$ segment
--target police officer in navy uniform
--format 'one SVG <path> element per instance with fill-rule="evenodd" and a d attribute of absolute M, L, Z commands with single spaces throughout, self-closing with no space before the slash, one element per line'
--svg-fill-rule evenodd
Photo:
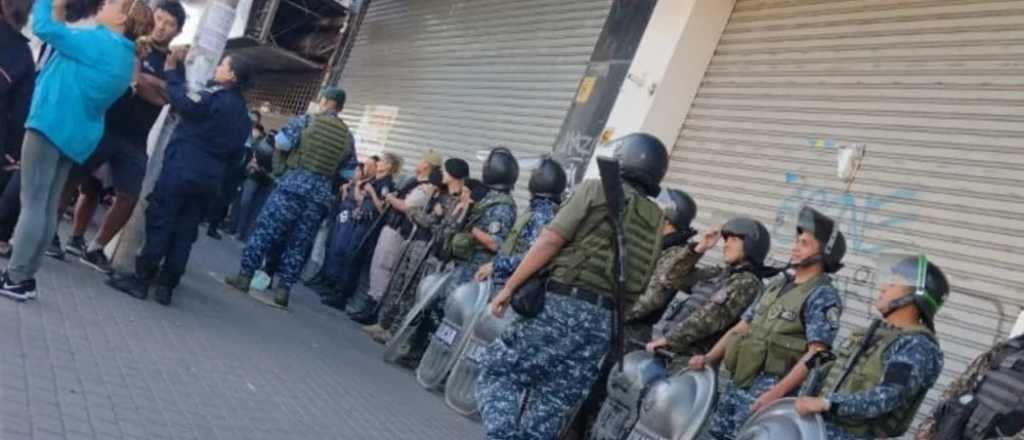
<path fill-rule="evenodd" d="M 732 440 L 748 416 L 778 399 L 795 394 L 809 373 L 806 363 L 814 354 L 830 349 L 838 331 L 842 306 L 841 298 L 829 274 L 841 269 L 846 247 L 844 238 L 833 219 L 809 207 L 804 207 L 799 213 L 790 265 L 792 272 L 768 287 L 743 315 L 741 321 L 731 328 L 706 355 L 691 356 L 688 367 L 693 371 L 722 361 L 731 374 L 725 385 L 709 427 L 710 435 L 719 440 Z"/>
<path fill-rule="evenodd" d="M 166 60 L 165 71 L 171 108 L 182 117 L 167 146 L 162 171 L 152 192 L 148 197 L 149 203 L 146 210 L 146 241 L 138 257 L 134 274 L 113 274 L 107 282 L 110 286 L 141 299 L 147 298 L 150 283 L 154 285 L 154 300 L 163 305 L 170 305 L 173 290 L 184 273 L 192 246 L 198 235 L 198 228 L 210 205 L 216 200 L 225 169 L 228 164 L 239 160 L 244 151 L 244 144 L 252 129 L 245 100 L 240 91 L 251 83 L 252 68 L 249 62 L 237 55 L 226 56 L 217 68 L 210 86 L 193 94 L 188 91 L 184 71 L 178 63 L 184 59 L 185 51 L 177 50 Z"/>
<path fill-rule="evenodd" d="M 923 255 L 881 256 L 877 270 L 879 295 L 874 307 L 884 316 L 884 321 L 873 325 L 873 330 L 855 332 L 839 346 L 837 360 L 821 368 L 825 379 L 818 389 L 807 389 L 814 397 L 800 397 L 796 403 L 796 410 L 800 415 L 823 414 L 829 440 L 854 440 L 898 437 L 906 433 L 927 393 L 935 383 L 943 369 L 943 356 L 934 332 L 935 316 L 949 294 L 949 285 L 943 272 Z"/>
<path fill-rule="evenodd" d="M 608 351 L 611 337 L 610 318 L 614 303 L 615 281 L 612 274 L 617 263 L 612 252 L 615 234 L 608 217 L 607 201 L 600 180 L 587 180 L 580 185 L 573 196 L 564 203 L 553 221 L 541 234 L 490 306 L 493 315 L 502 317 L 517 291 L 535 276 L 547 276 L 544 310 L 533 318 L 516 321 L 483 354 L 477 392 L 481 415 L 489 439 L 553 439 L 559 434 L 598 376 L 602 359 Z M 649 198 L 658 195 L 661 181 L 667 170 L 668 157 L 664 144 L 648 134 L 632 134 L 611 142 L 620 165 L 626 202 L 623 218 L 626 233 L 628 274 L 625 286 L 626 305 L 644 292 L 661 249 L 661 227 L 665 217 L 661 208 Z"/>

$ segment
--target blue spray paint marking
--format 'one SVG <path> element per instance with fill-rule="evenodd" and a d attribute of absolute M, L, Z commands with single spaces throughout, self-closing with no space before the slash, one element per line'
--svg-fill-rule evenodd
<path fill-rule="evenodd" d="M 787 229 L 794 224 L 800 210 L 806 204 L 818 209 L 838 222 L 846 237 L 848 249 L 852 252 L 870 255 L 876 255 L 886 250 L 885 245 L 868 242 L 865 238 L 869 229 L 891 227 L 912 222 L 914 218 L 904 216 L 898 217 L 877 213 L 884 206 L 916 199 L 916 193 L 911 190 L 898 190 L 887 194 L 858 197 L 848 193 L 838 193 L 823 187 L 816 187 L 805 183 L 799 173 L 791 171 L 785 173 L 785 182 L 793 188 L 792 194 L 782 200 L 777 207 L 772 236 L 781 245 L 792 244 L 793 232 Z"/>

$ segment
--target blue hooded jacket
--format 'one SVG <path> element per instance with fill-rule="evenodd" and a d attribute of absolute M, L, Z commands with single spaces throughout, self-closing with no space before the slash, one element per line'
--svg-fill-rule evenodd
<path fill-rule="evenodd" d="M 101 25 L 91 29 L 74 29 L 52 19 L 52 0 L 36 0 L 32 14 L 32 29 L 36 36 L 53 47 L 55 53 L 39 74 L 26 127 L 40 132 L 64 154 L 76 162 L 83 163 L 96 149 L 104 129 L 104 113 L 131 85 L 135 63 L 134 44 L 124 36 Z"/>

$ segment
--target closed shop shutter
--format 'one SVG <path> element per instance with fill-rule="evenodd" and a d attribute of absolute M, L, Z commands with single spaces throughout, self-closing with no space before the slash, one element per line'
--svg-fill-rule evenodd
<path fill-rule="evenodd" d="M 837 280 L 845 301 L 844 330 L 865 325 L 875 297 L 872 257 L 883 251 L 924 250 L 946 273 L 955 289 L 937 321 L 947 367 L 922 413 L 929 412 L 938 394 L 982 350 L 1007 336 L 1024 302 L 1024 90 L 1024 1 L 936 0 L 739 0 L 673 151 L 668 186 L 689 190 L 700 204 L 699 222 L 703 228 L 734 215 L 749 215 L 766 223 L 772 231 L 775 262 L 786 262 L 794 233 L 781 225 L 807 203 L 839 219 L 851 251 Z M 868 152 L 855 182 L 848 187 L 836 177 L 839 145 L 865 143 Z"/>
<path fill-rule="evenodd" d="M 396 114 L 386 138 L 386 148 L 405 157 L 408 172 L 426 149 L 435 147 L 447 157 L 459 157 L 470 161 L 473 177 L 479 178 L 481 161 L 476 158 L 476 151 L 500 144 L 523 156 L 549 154 L 610 8 L 611 0 L 460 0 L 372 0 L 340 82 L 350 96 L 343 117 L 357 128 L 369 106 L 385 106 L 382 120 Z M 516 192 L 520 210 L 526 207 L 526 187 L 530 170 L 522 166 Z M 361 149 L 360 154 L 374 154 L 373 147 Z"/>

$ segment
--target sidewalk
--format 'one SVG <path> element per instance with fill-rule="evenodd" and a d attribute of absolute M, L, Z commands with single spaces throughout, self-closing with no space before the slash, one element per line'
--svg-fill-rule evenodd
<path fill-rule="evenodd" d="M 303 287 L 294 292 L 290 311 L 275 310 L 222 286 L 212 275 L 237 271 L 241 245 L 229 240 L 218 242 L 200 235 L 188 271 L 169 309 L 150 301 L 143 302 L 107 288 L 99 273 L 71 258 L 64 263 L 47 258 L 38 280 L 39 300 L 20 304 L 0 297 L 0 440 L 37 439 L 460 439 L 483 438 L 482 427 L 448 410 L 440 397 L 422 390 L 409 372 L 381 362 L 381 349 L 340 313 L 320 305 L 315 295 Z"/>

